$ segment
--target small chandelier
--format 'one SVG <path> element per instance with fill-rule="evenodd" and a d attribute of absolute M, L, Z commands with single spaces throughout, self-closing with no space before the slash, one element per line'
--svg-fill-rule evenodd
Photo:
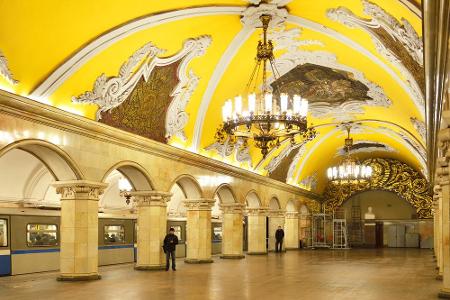
<path fill-rule="evenodd" d="M 128 206 L 130 204 L 130 200 L 132 196 L 131 193 L 132 187 L 127 179 L 123 178 L 120 178 L 118 184 L 119 188 L 120 196 L 125 198 L 126 199 L 125 201 Z"/>
<path fill-rule="evenodd" d="M 227 141 L 233 145 L 239 138 L 244 141 L 243 146 L 247 145 L 247 140 L 253 140 L 254 146 L 260 149 L 264 158 L 271 149 L 279 145 L 285 140 L 289 139 L 294 145 L 296 136 L 301 136 L 304 141 L 313 139 L 316 133 L 314 129 L 307 126 L 308 101 L 298 95 L 289 96 L 286 92 L 277 91 L 273 93 L 267 81 L 267 67 L 271 68 L 274 79 L 277 80 L 280 76 L 275 64 L 272 41 L 267 39 L 267 31 L 271 15 L 261 15 L 260 19 L 263 26 L 263 40 L 258 42 L 256 59 L 256 63 L 246 87 L 247 93 L 253 85 L 253 92 L 247 94 L 247 109 L 243 109 L 243 97 L 237 96 L 234 100 L 234 111 L 232 100 L 227 100 L 222 108 L 223 123 L 218 129 L 215 136 L 216 140 L 222 144 Z M 260 91 L 256 93 L 257 79 L 262 67 L 262 86 Z"/>
<path fill-rule="evenodd" d="M 367 165 L 360 164 L 357 160 L 350 155 L 350 151 L 353 145 L 353 140 L 350 136 L 350 132 L 351 126 L 347 126 L 347 137 L 345 140 L 344 151 L 345 149 L 345 156 L 340 165 L 327 168 L 327 176 L 330 182 L 334 184 L 357 184 L 369 180 L 372 175 L 372 167 Z"/>

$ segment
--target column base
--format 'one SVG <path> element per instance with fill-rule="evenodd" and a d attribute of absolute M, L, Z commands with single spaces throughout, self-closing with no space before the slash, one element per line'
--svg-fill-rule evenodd
<path fill-rule="evenodd" d="M 276 250 L 269 250 L 269 252 L 274 253 L 285 253 L 286 251 L 286 249 L 284 249 L 279 252 L 274 251 Z"/>
<path fill-rule="evenodd" d="M 135 265 L 134 268 L 135 270 L 142 271 L 152 271 L 165 270 L 165 265 L 157 265 L 149 266 L 141 265 L 139 266 Z"/>
<path fill-rule="evenodd" d="M 288 250 L 298 250 L 301 248 L 295 247 L 287 247 L 285 248 L 286 252 Z"/>
<path fill-rule="evenodd" d="M 70 282 L 77 281 L 86 281 L 97 280 L 101 279 L 101 275 L 97 274 L 93 274 L 95 275 L 82 275 L 78 276 L 68 275 L 60 275 L 55 279 L 58 281 L 66 281 Z"/>
<path fill-rule="evenodd" d="M 190 264 L 199 264 L 211 263 L 215 262 L 211 259 L 185 259 L 184 262 Z"/>
<path fill-rule="evenodd" d="M 444 290 L 445 289 L 441 289 L 438 294 L 438 296 L 439 298 L 450 299 L 450 291 L 446 289 Z"/>
<path fill-rule="evenodd" d="M 266 255 L 269 253 L 265 252 L 247 252 L 247 255 Z"/>
<path fill-rule="evenodd" d="M 221 255 L 220 258 L 223 259 L 241 259 L 245 258 L 245 255 L 238 255 L 232 254 L 228 255 L 224 254 L 226 255 Z"/>
<path fill-rule="evenodd" d="M 442 281 L 443 279 L 443 275 L 436 275 L 435 279 L 438 280 Z"/>

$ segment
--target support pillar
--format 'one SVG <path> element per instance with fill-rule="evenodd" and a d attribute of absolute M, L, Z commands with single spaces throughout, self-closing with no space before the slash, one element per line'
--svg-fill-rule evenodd
<path fill-rule="evenodd" d="M 442 275 L 443 270 L 442 255 L 443 251 L 442 246 L 442 229 L 441 231 L 442 225 L 442 195 L 441 188 L 438 184 L 434 188 L 434 229 L 434 250 L 436 261 L 436 268 L 438 272 L 436 279 L 442 280 L 443 276 Z"/>
<path fill-rule="evenodd" d="M 263 255 L 267 254 L 266 239 L 266 226 L 267 208 L 247 208 L 248 220 L 248 248 L 247 255 Z"/>
<path fill-rule="evenodd" d="M 443 167 L 438 169 L 438 173 L 440 173 L 440 184 L 442 192 L 441 201 L 441 212 L 442 210 L 441 219 L 441 244 L 442 250 L 440 258 L 440 261 L 442 261 L 443 273 L 442 271 L 443 279 L 443 285 L 438 294 L 440 298 L 450 298 L 450 245 L 449 241 L 450 237 L 450 186 L 448 170 L 449 167 Z"/>
<path fill-rule="evenodd" d="M 187 252 L 185 263 L 212 263 L 211 250 L 211 207 L 215 204 L 215 199 L 189 199 L 184 201 L 187 211 L 187 223 L 186 228 L 187 232 L 186 236 Z"/>
<path fill-rule="evenodd" d="M 439 221 L 438 228 L 439 234 L 438 238 L 439 240 L 439 255 L 438 253 L 439 259 L 438 272 L 437 279 L 442 281 L 443 277 L 444 261 L 443 262 L 444 249 L 443 240 L 444 238 L 443 233 L 444 235 L 443 226 L 444 217 L 443 204 L 443 198 L 442 189 L 440 189 L 441 193 L 440 194 L 439 201 L 438 206 L 439 204 L 439 217 L 438 215 Z"/>
<path fill-rule="evenodd" d="M 222 226 L 223 230 L 222 249 L 222 253 L 221 258 L 228 259 L 240 259 L 245 257 L 243 254 L 243 209 L 244 205 L 239 203 L 234 203 L 230 204 L 222 204 L 221 207 L 223 213 Z"/>
<path fill-rule="evenodd" d="M 269 251 L 275 251 L 275 233 L 279 225 L 284 231 L 285 229 L 285 211 L 279 210 L 272 210 L 270 211 L 269 212 L 269 241 L 268 243 L 269 247 Z M 282 247 L 282 251 L 284 251 L 286 246 L 286 230 L 285 232 L 285 236 L 284 238 Z"/>
<path fill-rule="evenodd" d="M 285 223 L 285 246 L 286 250 L 297 250 L 299 247 L 299 216 L 298 212 L 286 212 Z"/>
<path fill-rule="evenodd" d="M 60 234 L 60 275 L 57 280 L 64 281 L 79 281 L 100 279 L 101 277 L 98 272 L 98 203 L 99 197 L 108 184 L 98 182 L 94 182 L 83 180 L 76 180 L 74 181 L 66 181 L 53 183 L 57 193 L 61 195 L 61 211 Z"/>
<path fill-rule="evenodd" d="M 166 203 L 170 198 L 171 194 L 166 192 L 154 191 L 137 191 L 131 193 L 137 203 L 137 257 L 135 267 L 136 270 L 161 270 L 165 269 L 165 256 L 162 248 L 164 238 L 166 234 L 167 220 L 167 212 Z"/>

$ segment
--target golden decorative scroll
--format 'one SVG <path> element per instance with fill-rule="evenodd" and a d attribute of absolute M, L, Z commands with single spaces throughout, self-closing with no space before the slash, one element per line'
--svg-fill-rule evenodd
<path fill-rule="evenodd" d="M 331 211 L 340 206 L 348 199 L 352 196 L 358 193 L 369 190 L 382 190 L 392 192 L 412 205 L 416 209 L 418 218 L 423 219 L 432 218 L 432 195 L 430 192 L 428 181 L 420 173 L 404 163 L 393 159 L 372 158 L 364 161 L 363 164 L 370 165 L 373 169 L 373 174 L 370 181 L 363 183 L 347 185 L 340 185 L 329 183 L 325 189 L 324 196 L 325 211 Z"/>

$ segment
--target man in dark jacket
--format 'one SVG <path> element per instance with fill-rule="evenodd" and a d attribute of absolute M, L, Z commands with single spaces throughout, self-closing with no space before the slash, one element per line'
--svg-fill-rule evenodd
<path fill-rule="evenodd" d="M 178 243 L 178 237 L 174 234 L 175 230 L 171 227 L 168 234 L 166 236 L 163 243 L 163 248 L 166 255 L 166 271 L 170 270 L 169 269 L 169 264 L 170 256 L 172 259 L 172 270 L 176 270 L 175 256 L 175 252 L 176 246 Z"/>
<path fill-rule="evenodd" d="M 280 252 L 282 251 L 282 247 L 284 236 L 284 230 L 280 227 L 282 226 L 278 226 L 278 229 L 276 230 L 275 237 L 276 240 L 275 247 L 276 252 Z"/>

